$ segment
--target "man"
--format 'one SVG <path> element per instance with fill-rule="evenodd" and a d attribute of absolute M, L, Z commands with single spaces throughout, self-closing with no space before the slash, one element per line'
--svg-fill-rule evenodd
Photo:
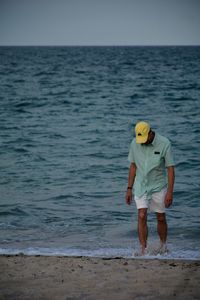
<path fill-rule="evenodd" d="M 168 139 L 151 130 L 150 125 L 146 122 L 143 121 L 136 124 L 135 129 L 136 138 L 131 143 L 128 159 L 131 164 L 130 165 L 126 198 L 126 203 L 130 205 L 132 201 L 132 189 L 134 184 L 134 198 L 138 211 L 138 230 L 139 240 L 141 247 L 141 255 L 146 254 L 148 232 L 147 221 L 147 209 L 150 208 L 150 210 L 156 213 L 157 217 L 157 229 L 160 240 L 160 249 L 162 252 L 166 250 L 167 230 L 167 225 L 165 213 L 165 208 L 167 208 L 171 205 L 173 200 L 174 174 L 174 164 L 171 149 L 171 145 Z M 167 177 L 165 171 L 167 169 Z"/>

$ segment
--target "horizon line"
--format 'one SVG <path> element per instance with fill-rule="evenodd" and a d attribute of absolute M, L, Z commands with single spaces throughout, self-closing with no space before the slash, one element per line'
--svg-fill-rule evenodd
<path fill-rule="evenodd" d="M 57 45 L 49 44 L 12 44 L 8 45 L 6 44 L 2 44 L 4 45 L 0 45 L 0 47 L 199 47 L 200 45 L 200 44 L 123 44 L 99 44 L 67 44 L 69 45 L 63 44 L 55 44 Z"/>

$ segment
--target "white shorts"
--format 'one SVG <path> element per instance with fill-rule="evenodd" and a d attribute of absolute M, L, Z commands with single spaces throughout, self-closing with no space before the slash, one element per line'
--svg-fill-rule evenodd
<path fill-rule="evenodd" d="M 149 208 L 151 212 L 165 213 L 165 205 L 164 201 L 166 193 L 166 188 L 165 188 L 161 190 L 161 191 L 153 193 L 150 197 L 147 197 L 147 194 L 145 194 L 141 197 L 139 197 L 135 196 L 134 199 L 135 200 L 137 209 L 145 208 Z"/>

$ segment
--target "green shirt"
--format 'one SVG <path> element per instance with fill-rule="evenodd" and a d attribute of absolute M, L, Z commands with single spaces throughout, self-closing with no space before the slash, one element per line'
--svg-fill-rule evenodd
<path fill-rule="evenodd" d="M 137 144 L 134 138 L 131 144 L 128 158 L 129 162 L 134 163 L 137 167 L 136 171 L 136 175 L 134 185 L 134 192 L 137 197 L 140 197 L 146 194 L 149 196 L 154 192 L 158 192 L 163 189 L 167 185 L 166 174 L 166 167 L 173 166 L 174 164 L 171 149 L 171 145 L 170 141 L 166 138 L 156 133 L 154 139 L 151 144 L 147 145 Z"/>

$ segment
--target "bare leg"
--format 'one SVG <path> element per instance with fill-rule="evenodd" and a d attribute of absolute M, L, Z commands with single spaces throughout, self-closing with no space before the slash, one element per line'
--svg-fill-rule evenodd
<path fill-rule="evenodd" d="M 144 255 L 145 251 L 145 249 L 147 246 L 148 228 L 147 225 L 147 209 L 145 208 L 143 208 L 138 210 L 138 234 L 141 247 L 141 254 Z"/>
<path fill-rule="evenodd" d="M 162 245 L 163 247 L 166 243 L 167 237 L 167 225 L 165 213 L 156 213 L 157 215 L 157 228 L 158 234 L 160 238 L 161 247 Z"/>

